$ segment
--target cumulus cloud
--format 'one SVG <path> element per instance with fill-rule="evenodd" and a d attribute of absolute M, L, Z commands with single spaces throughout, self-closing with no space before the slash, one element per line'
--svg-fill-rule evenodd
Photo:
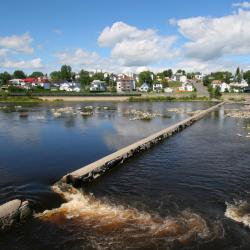
<path fill-rule="evenodd" d="M 29 34 L 30 33 L 24 33 L 23 35 L 17 36 L 19 35 L 5 36 L 0 37 L 0 47 L 1 51 L 3 48 L 7 53 L 7 51 L 10 53 L 22 53 L 29 54 L 33 53 L 34 49 L 31 46 L 33 39 Z"/>
<path fill-rule="evenodd" d="M 40 58 L 34 58 L 36 59 L 28 60 L 23 60 L 17 61 L 6 59 L 0 62 L 0 66 L 4 68 L 27 69 L 29 69 L 42 68 L 43 66 Z"/>
<path fill-rule="evenodd" d="M 239 3 L 233 3 L 232 5 L 233 7 L 242 8 L 247 8 L 245 9 L 250 8 L 250 2 L 241 2 Z"/>
<path fill-rule="evenodd" d="M 98 64 L 98 63 L 101 59 L 99 55 L 95 52 L 90 52 L 81 48 L 76 48 L 78 49 L 65 51 L 55 54 L 61 64 L 69 64 L 75 66 L 89 66 L 94 64 Z"/>
<path fill-rule="evenodd" d="M 223 56 L 230 55 L 245 55 L 250 53 L 250 12 L 248 11 L 239 10 L 237 13 L 230 15 L 217 18 L 201 17 L 190 18 L 178 20 L 177 23 L 180 33 L 189 40 L 184 46 L 184 52 L 187 57 L 194 58 L 204 61 L 215 59 Z"/>
<path fill-rule="evenodd" d="M 202 61 L 194 59 L 185 59 L 181 61 L 176 63 L 174 69 L 175 70 L 182 68 L 184 69 L 188 72 L 200 72 L 209 73 L 213 71 L 235 71 L 236 66 L 235 63 L 234 61 L 223 59 L 217 59 L 209 61 Z M 240 64 L 241 65 L 236 65 L 239 66 L 241 67 L 239 68 L 245 68 L 246 65 Z"/>
<path fill-rule="evenodd" d="M 116 22 L 110 27 L 105 27 L 98 39 L 98 42 L 101 47 L 111 47 L 111 58 L 115 59 L 120 65 L 127 66 L 144 66 L 161 61 L 161 60 L 170 58 L 174 56 L 177 52 L 172 46 L 176 40 L 176 36 L 160 36 L 156 30 L 150 29 L 141 30 L 134 26 L 131 26 L 125 23 L 121 22 Z"/>

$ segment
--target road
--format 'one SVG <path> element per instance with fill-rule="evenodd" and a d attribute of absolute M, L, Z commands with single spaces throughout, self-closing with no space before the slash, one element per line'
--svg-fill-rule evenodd
<path fill-rule="evenodd" d="M 206 86 L 202 85 L 204 84 L 199 82 L 194 82 L 193 84 L 197 91 L 197 96 L 202 96 L 209 97 L 209 93 Z"/>

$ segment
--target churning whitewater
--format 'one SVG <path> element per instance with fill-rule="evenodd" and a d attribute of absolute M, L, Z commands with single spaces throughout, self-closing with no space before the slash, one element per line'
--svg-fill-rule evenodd
<path fill-rule="evenodd" d="M 232 203 L 226 203 L 227 208 L 226 209 L 225 216 L 237 222 L 241 223 L 250 228 L 250 205 L 247 201 L 243 200 L 238 200 L 240 201 L 235 201 Z"/>
<path fill-rule="evenodd" d="M 111 204 L 107 201 L 102 201 L 98 200 L 92 195 L 82 193 L 78 190 L 66 184 L 56 184 L 51 188 L 56 192 L 63 196 L 66 201 L 58 208 L 47 210 L 37 215 L 39 219 L 51 222 L 56 223 L 61 216 L 68 220 L 77 218 L 77 223 L 79 226 L 83 225 L 94 231 L 101 234 L 105 235 L 109 241 L 110 247 L 116 247 L 125 243 L 123 239 L 130 239 L 130 242 L 126 242 L 126 246 L 130 244 L 134 246 L 143 244 L 143 237 L 147 242 L 151 242 L 156 245 L 162 240 L 167 248 L 171 248 L 174 246 L 185 246 L 191 244 L 192 242 L 207 241 L 211 240 L 218 236 L 219 232 L 218 226 L 209 227 L 204 219 L 199 215 L 190 211 L 183 211 L 174 217 L 171 216 L 163 218 L 158 215 L 140 211 L 132 207 L 127 208 L 121 205 L 115 205 Z"/>

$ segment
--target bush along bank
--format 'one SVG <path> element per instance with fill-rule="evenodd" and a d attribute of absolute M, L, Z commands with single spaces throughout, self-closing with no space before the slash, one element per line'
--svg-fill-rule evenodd
<path fill-rule="evenodd" d="M 179 97 L 169 96 L 148 96 L 134 97 L 130 97 L 129 100 L 131 102 L 158 102 L 156 101 L 162 102 L 166 101 L 167 102 L 190 101 L 210 101 L 210 98 L 204 97 L 197 97 L 196 95 L 192 95 L 190 96 Z"/>

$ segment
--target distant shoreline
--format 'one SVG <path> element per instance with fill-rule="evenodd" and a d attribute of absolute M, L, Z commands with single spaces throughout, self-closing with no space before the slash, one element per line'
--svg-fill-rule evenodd
<path fill-rule="evenodd" d="M 98 101 L 116 101 L 120 102 L 125 101 L 129 101 L 130 96 L 39 96 L 39 100 L 40 99 L 44 101 L 62 101 L 75 102 L 79 102 Z"/>

